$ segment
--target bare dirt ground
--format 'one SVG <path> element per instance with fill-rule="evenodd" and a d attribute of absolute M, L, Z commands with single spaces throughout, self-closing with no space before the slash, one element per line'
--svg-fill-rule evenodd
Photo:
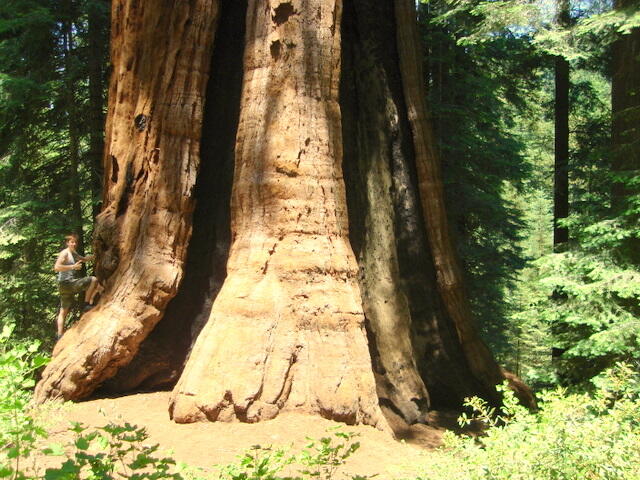
<path fill-rule="evenodd" d="M 254 424 L 216 422 L 181 425 L 171 422 L 167 411 L 169 392 L 154 392 L 111 398 L 96 399 L 68 405 L 57 412 L 50 428 L 52 434 L 48 442 L 65 443 L 73 439 L 67 428 L 72 421 L 95 427 L 103 426 L 110 422 L 123 423 L 127 422 L 147 429 L 149 436 L 147 443 L 160 445 L 160 454 L 169 454 L 177 461 L 212 472 L 215 466 L 237 462 L 237 457 L 255 445 L 285 447 L 297 453 L 308 443 L 308 437 L 318 439 L 327 435 L 327 430 L 340 424 L 321 418 L 296 414 L 282 414 L 273 420 Z M 433 414 L 431 421 L 437 426 L 417 425 L 408 427 L 394 421 L 396 437 L 368 426 L 342 426 L 342 431 L 355 432 L 361 447 L 347 462 L 337 478 L 342 478 L 342 474 L 376 475 L 376 479 L 416 478 L 421 466 L 428 461 L 429 451 L 439 445 L 444 428 L 438 425 L 450 423 L 454 417 L 450 414 Z"/>

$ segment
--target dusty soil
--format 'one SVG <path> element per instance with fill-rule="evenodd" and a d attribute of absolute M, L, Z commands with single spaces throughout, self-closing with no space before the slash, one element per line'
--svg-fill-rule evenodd
<path fill-rule="evenodd" d="M 307 437 L 316 438 L 327 436 L 327 430 L 340 424 L 325 419 L 297 414 L 282 414 L 275 419 L 254 424 L 217 422 L 180 425 L 169 420 L 167 409 L 169 392 L 154 392 L 111 398 L 96 399 L 67 405 L 58 411 L 50 429 L 52 433 L 49 442 L 67 443 L 72 437 L 66 429 L 70 422 L 75 421 L 96 427 L 103 426 L 110 422 L 128 423 L 146 427 L 149 437 L 148 443 L 160 445 L 160 452 L 166 455 L 168 451 L 175 460 L 213 472 L 216 466 L 235 462 L 238 456 L 255 445 L 288 447 L 293 451 L 300 451 L 308 442 Z M 439 445 L 444 428 L 440 425 L 451 423 L 454 414 L 441 414 L 432 415 L 431 422 L 436 426 L 418 425 L 407 427 L 395 421 L 396 439 L 389 433 L 366 426 L 343 426 L 343 430 L 357 433 L 361 447 L 347 462 L 341 473 L 367 475 L 377 474 L 377 479 L 405 478 L 416 478 L 422 464 L 428 461 L 429 451 Z"/>

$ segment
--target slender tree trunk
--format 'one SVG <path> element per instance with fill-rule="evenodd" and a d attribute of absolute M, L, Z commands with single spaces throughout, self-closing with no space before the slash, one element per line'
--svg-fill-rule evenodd
<path fill-rule="evenodd" d="M 217 15 L 217 3 L 211 0 L 144 2 L 128 0 L 113 3 L 111 54 L 114 69 L 111 80 L 109 110 L 107 119 L 104 208 L 98 219 L 94 243 L 99 258 L 98 273 L 105 286 L 105 293 L 98 306 L 84 316 L 57 344 L 52 359 L 36 389 L 36 399 L 61 397 L 75 399 L 85 396 L 132 359 L 141 343 L 161 317 L 169 299 L 174 296 L 181 279 L 186 248 L 191 231 L 192 196 L 199 160 L 199 145 L 204 90 L 208 76 L 210 54 Z"/>
<path fill-rule="evenodd" d="M 69 191 L 68 191 L 71 210 L 71 230 L 77 234 L 79 239 L 78 244 L 78 250 L 84 251 L 83 218 L 82 214 L 81 197 L 82 195 L 80 190 L 81 186 L 79 167 L 80 167 L 80 136 L 77 122 L 76 109 L 72 103 L 68 111 L 69 118 L 68 123 L 69 145 L 69 165 L 67 178 Z M 69 101 L 74 103 L 73 93 L 67 97 Z"/>
<path fill-rule="evenodd" d="M 570 70 L 568 61 L 563 57 L 555 57 L 555 115 L 554 192 L 554 234 L 553 239 L 554 251 L 559 251 L 563 249 L 568 241 L 569 235 L 567 227 L 559 226 L 559 221 L 567 218 L 569 213 L 569 94 L 570 82 L 569 78 Z M 557 0 L 557 24 L 562 28 L 568 28 L 570 21 L 570 9 L 569 0 Z"/>
<path fill-rule="evenodd" d="M 554 215 L 553 246 L 554 252 L 560 252 L 566 249 L 569 238 L 568 228 L 560 225 L 560 221 L 566 219 L 569 213 L 569 106 L 570 70 L 569 62 L 563 57 L 559 56 L 555 58 L 554 145 Z M 556 22 L 560 28 L 568 28 L 570 23 L 570 7 L 569 0 L 557 0 L 556 7 L 557 11 Z M 560 367 L 561 356 L 567 348 L 553 346 L 551 350 L 552 361 Z M 553 298 L 559 302 L 566 300 L 566 294 L 556 289 L 553 293 Z M 562 325 L 552 324 L 551 329 L 552 333 L 557 334 Z"/>
<path fill-rule="evenodd" d="M 77 234 L 79 238 L 78 250 L 83 251 L 83 224 L 79 173 L 80 159 L 80 134 L 78 114 L 79 111 L 75 95 L 76 87 L 76 75 L 73 64 L 73 57 L 75 49 L 75 45 L 72 20 L 75 15 L 73 2 L 67 1 L 64 4 L 64 13 L 68 17 L 63 24 L 63 48 L 64 68 L 65 102 L 68 136 L 68 166 L 65 185 L 66 192 L 70 209 L 69 229 Z"/>

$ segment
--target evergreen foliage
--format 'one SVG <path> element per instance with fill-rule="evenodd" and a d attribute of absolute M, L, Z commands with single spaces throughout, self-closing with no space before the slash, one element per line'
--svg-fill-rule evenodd
<path fill-rule="evenodd" d="M 14 0 L 0 4 L 0 294 L 0 323 L 14 323 L 18 334 L 35 338 L 45 338 L 55 317 L 57 298 L 52 267 L 56 253 L 60 250 L 64 234 L 74 230 L 81 234 L 90 231 L 95 192 L 91 188 L 95 168 L 87 156 L 89 135 L 96 135 L 81 118 L 87 118 L 95 107 L 89 100 L 88 57 L 99 54 L 103 72 L 106 65 L 108 1 L 94 0 L 56 2 L 45 0 Z M 99 35 L 103 44 L 97 52 L 90 48 L 88 37 L 90 11 L 102 19 Z M 104 101 L 103 97 L 98 108 L 102 111 Z"/>
<path fill-rule="evenodd" d="M 596 391 L 592 394 L 568 394 L 563 388 L 547 391 L 540 395 L 539 412 L 532 413 L 520 406 L 505 387 L 505 407 L 499 416 L 480 399 L 470 399 L 466 404 L 476 412 L 473 418 L 490 426 L 480 438 L 466 438 L 447 433 L 446 449 L 432 456 L 421 479 L 474 480 L 554 479 L 579 480 L 585 479 L 610 480 L 637 480 L 640 454 L 640 405 L 638 375 L 626 365 L 621 365 L 598 379 Z M 471 419 L 462 416 L 463 423 Z"/>
<path fill-rule="evenodd" d="M 511 354 L 510 340 L 506 338 L 506 318 L 510 309 L 505 300 L 505 292 L 512 288 L 519 269 L 525 265 L 521 244 L 522 216 L 506 193 L 512 189 L 521 192 L 525 179 L 531 175 L 531 165 L 525 161 L 523 138 L 514 131 L 516 119 L 529 111 L 527 91 L 537 87 L 537 71 L 541 65 L 541 58 L 531 47 L 528 37 L 507 32 L 482 43 L 462 46 L 461 41 L 474 27 L 477 21 L 471 10 L 480 2 L 468 2 L 464 9 L 449 1 L 430 1 L 421 8 L 425 43 L 428 47 L 426 58 L 433 123 L 439 143 L 449 216 L 467 277 L 467 283 L 474 310 L 485 335 L 498 356 L 504 358 Z"/>

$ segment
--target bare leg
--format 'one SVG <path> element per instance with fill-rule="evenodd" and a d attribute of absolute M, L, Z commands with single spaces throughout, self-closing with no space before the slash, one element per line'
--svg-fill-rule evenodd
<path fill-rule="evenodd" d="M 94 299 L 97 292 L 98 282 L 96 277 L 91 277 L 91 283 L 85 293 L 85 302 L 89 304 L 93 304 Z"/>
<path fill-rule="evenodd" d="M 56 322 L 57 326 L 57 332 L 58 336 L 62 335 L 64 331 L 64 322 L 68 314 L 70 309 L 69 307 L 65 308 L 61 307 L 58 314 Z"/>
<path fill-rule="evenodd" d="M 88 303 L 92 304 L 92 306 L 95 302 L 95 299 L 96 295 L 101 294 L 104 290 L 104 288 L 97 280 L 95 286 Z"/>

